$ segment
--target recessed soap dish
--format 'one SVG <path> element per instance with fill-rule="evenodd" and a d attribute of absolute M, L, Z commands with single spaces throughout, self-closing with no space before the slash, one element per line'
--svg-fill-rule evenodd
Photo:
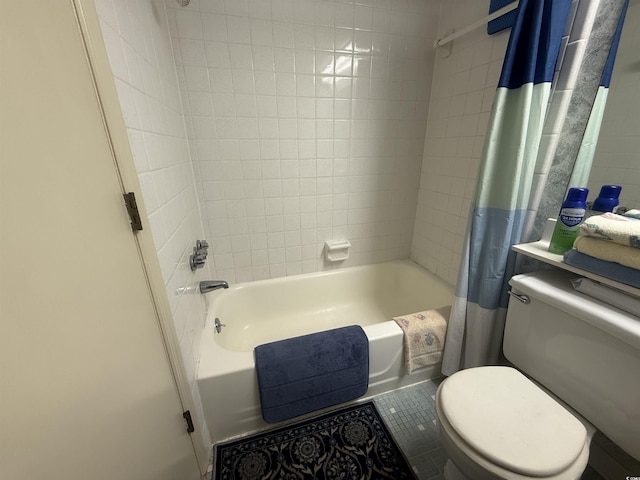
<path fill-rule="evenodd" d="M 332 262 L 337 262 L 346 260 L 349 256 L 348 250 L 351 246 L 351 243 L 347 240 L 333 240 L 325 242 L 325 257 L 327 261 Z"/>

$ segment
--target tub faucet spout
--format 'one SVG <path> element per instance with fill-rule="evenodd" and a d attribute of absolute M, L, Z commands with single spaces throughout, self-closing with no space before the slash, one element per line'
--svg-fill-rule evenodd
<path fill-rule="evenodd" d="M 202 294 L 204 294 L 214 290 L 222 288 L 227 289 L 229 286 L 226 281 L 218 280 L 211 281 L 203 281 L 199 282 L 199 289 Z"/>

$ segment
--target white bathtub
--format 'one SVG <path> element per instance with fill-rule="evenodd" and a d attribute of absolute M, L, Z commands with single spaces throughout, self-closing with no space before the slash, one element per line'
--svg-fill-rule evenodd
<path fill-rule="evenodd" d="M 451 286 L 409 260 L 385 263 L 239 284 L 208 294 L 209 310 L 201 346 L 201 355 L 198 373 L 198 384 L 204 408 L 204 415 L 214 443 L 269 426 L 262 420 L 253 353 L 253 348 L 259 344 L 358 323 L 363 327 L 370 344 L 370 376 L 367 397 L 439 376 L 441 366 L 426 367 L 407 376 L 403 364 L 402 331 L 391 318 L 400 315 L 451 304 L 453 291 Z M 224 326 L 219 334 L 215 331 L 214 322 L 217 317 Z"/>

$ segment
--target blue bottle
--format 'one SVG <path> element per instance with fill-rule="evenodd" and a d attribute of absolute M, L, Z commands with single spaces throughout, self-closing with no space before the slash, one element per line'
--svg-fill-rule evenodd
<path fill-rule="evenodd" d="M 553 232 L 548 251 L 557 254 L 563 254 L 571 249 L 578 233 L 579 227 L 584 218 L 586 210 L 586 201 L 588 193 L 588 188 L 570 188 L 566 199 L 563 203 Z"/>
<path fill-rule="evenodd" d="M 619 197 L 622 187 L 618 185 L 602 185 L 599 196 L 595 200 L 592 207 L 592 210 L 603 212 L 615 212 L 616 209 L 619 203 Z"/>

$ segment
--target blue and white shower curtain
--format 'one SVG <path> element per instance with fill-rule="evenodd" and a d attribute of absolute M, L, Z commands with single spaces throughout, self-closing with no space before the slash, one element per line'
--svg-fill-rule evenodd
<path fill-rule="evenodd" d="M 509 248 L 520 241 L 527 213 L 535 165 L 551 90 L 551 85 L 562 38 L 572 0 L 520 0 L 517 14 L 508 45 L 492 111 L 489 129 L 486 137 L 474 204 L 472 206 L 467 227 L 466 241 L 444 350 L 442 371 L 446 376 L 464 368 L 499 362 L 508 298 L 508 281 L 514 270 L 515 255 Z"/>
<path fill-rule="evenodd" d="M 629 0 L 625 0 L 616 31 L 612 41 L 606 64 L 604 68 L 600 83 L 583 138 L 576 160 L 569 183 L 568 187 L 583 187 L 587 185 L 594 157 L 601 126 L 608 97 L 609 90 L 617 53 L 622 33 L 624 22 L 629 4 Z"/>

